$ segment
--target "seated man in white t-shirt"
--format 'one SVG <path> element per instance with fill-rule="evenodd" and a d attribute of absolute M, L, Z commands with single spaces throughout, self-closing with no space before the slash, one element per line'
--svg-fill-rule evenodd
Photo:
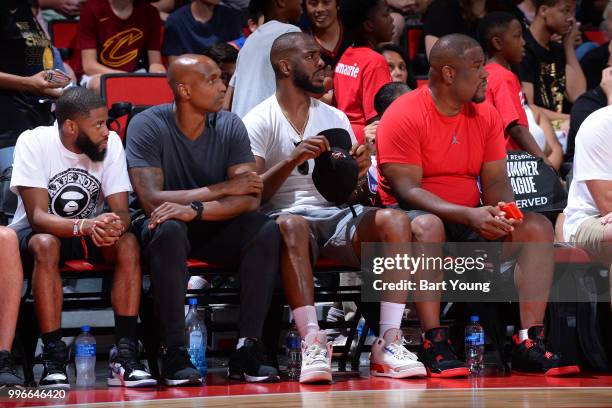
<path fill-rule="evenodd" d="M 312 262 L 320 255 L 348 266 L 359 267 L 361 242 L 385 242 L 406 243 L 411 241 L 410 223 L 405 213 L 397 210 L 355 206 L 356 217 L 347 209 L 341 209 L 324 199 L 316 190 L 311 176 L 315 158 L 330 148 L 328 140 L 319 133 L 332 128 L 343 128 L 349 133 L 354 144 L 351 151 L 359 166 L 360 177 L 364 176 L 370 165 L 369 151 L 365 146 L 356 144 L 349 120 L 344 113 L 309 96 L 321 93 L 324 79 L 324 62 L 320 59 L 319 48 L 311 36 L 301 33 L 286 33 L 274 41 L 270 56 L 276 77 L 276 93 L 249 112 L 244 119 L 256 160 L 257 170 L 264 180 L 262 210 L 277 219 L 283 239 L 281 259 L 281 273 L 285 292 L 299 332 L 303 339 L 300 383 L 331 381 L 331 344 L 327 342 L 326 333 L 319 329 L 314 303 Z M 386 301 L 381 302 L 380 336 L 372 345 L 371 374 L 399 378 L 427 375 L 424 366 L 403 345 L 403 336 L 400 325 L 408 293 L 399 291 L 382 296 Z"/>
<path fill-rule="evenodd" d="M 92 262 L 108 262 L 115 266 L 111 298 L 115 317 L 115 344 L 110 353 L 108 386 L 147 387 L 156 386 L 156 381 L 149 373 L 138 357 L 137 324 L 141 286 L 140 251 L 135 235 L 127 232 L 130 225 L 128 194 L 131 190 L 123 147 L 117 133 L 109 133 L 106 122 L 108 116 L 105 104 L 93 91 L 80 87 L 68 89 L 57 101 L 56 108 L 57 124 L 46 127 L 39 127 L 21 134 L 16 145 L 11 185 L 11 190 L 18 195 L 18 206 L 11 228 L 17 232 L 24 269 L 31 270 L 35 307 L 43 343 L 43 373 L 38 386 L 45 388 L 70 388 L 66 370 L 68 359 L 67 345 L 61 340 L 61 315 L 63 296 L 60 267 L 66 260 L 81 260 Z M 102 214 L 105 199 L 111 212 Z"/>
<path fill-rule="evenodd" d="M 566 218 L 563 229 L 564 237 L 567 242 L 575 243 L 584 248 L 606 265 L 612 264 L 612 226 L 612 194 L 612 152 L 610 145 L 612 130 L 612 106 L 607 106 L 594 112 L 582 123 L 576 137 L 572 183 L 570 187 L 567 206 L 564 211 Z"/>

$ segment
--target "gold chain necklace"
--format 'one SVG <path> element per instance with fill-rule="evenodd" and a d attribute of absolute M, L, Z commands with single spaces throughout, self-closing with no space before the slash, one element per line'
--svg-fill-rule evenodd
<path fill-rule="evenodd" d="M 310 111 L 310 103 L 309 105 L 306 119 L 302 128 L 301 133 L 298 129 L 294 124 L 289 118 L 284 109 L 281 106 L 281 111 L 287 121 L 298 135 L 300 137 L 300 141 L 302 141 L 304 136 L 305 131 L 309 121 Z"/>

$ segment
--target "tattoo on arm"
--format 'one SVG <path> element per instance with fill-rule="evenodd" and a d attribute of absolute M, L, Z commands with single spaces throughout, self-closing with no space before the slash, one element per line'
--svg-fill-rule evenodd
<path fill-rule="evenodd" d="M 160 168 L 146 167 L 141 168 L 133 168 L 129 169 L 129 172 L 133 187 L 146 214 L 149 215 L 160 203 L 157 202 L 155 195 L 162 190 L 164 181 L 162 170 Z"/>

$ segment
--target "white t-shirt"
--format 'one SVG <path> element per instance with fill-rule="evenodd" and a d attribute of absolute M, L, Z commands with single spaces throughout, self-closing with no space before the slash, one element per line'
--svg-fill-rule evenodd
<path fill-rule="evenodd" d="M 295 148 L 295 143 L 300 142 L 300 137 L 283 114 L 275 95 L 273 95 L 251 110 L 243 119 L 250 137 L 253 154 L 264 159 L 266 171 L 289 157 Z M 301 175 L 296 167 L 273 197 L 266 203 L 262 205 L 262 212 L 271 213 L 280 211 L 303 210 L 325 208 L 336 205 L 327 201 L 319 194 L 312 180 L 312 172 L 314 168 L 314 160 L 308 160 L 309 175 Z M 311 102 L 308 122 L 305 129 L 305 138 L 316 136 L 322 131 L 333 128 L 339 128 L 346 129 L 351 136 L 352 144 L 357 143 L 348 118 L 342 111 L 311 98 Z"/>
<path fill-rule="evenodd" d="M 586 184 L 587 180 L 612 180 L 612 150 L 610 146 L 612 139 L 612 106 L 607 106 L 592 113 L 582 124 L 576 136 L 573 169 L 573 177 L 569 192 L 567 206 L 564 211 L 566 218 L 564 225 L 564 238 L 569 242 L 573 241 L 573 236 L 582 222 L 591 217 L 597 217 L 601 215 Z"/>
<path fill-rule="evenodd" d="M 10 227 L 18 231 L 30 226 L 21 197 L 19 195 L 17 186 L 48 189 L 49 199 L 49 213 L 65 218 L 93 218 L 101 213 L 105 197 L 118 193 L 131 191 L 124 150 L 120 139 L 114 131 L 109 134 L 106 157 L 102 162 L 93 162 L 84 154 L 77 154 L 70 151 L 62 144 L 56 122 L 53 126 L 41 127 L 23 132 L 18 139 L 15 150 L 11 186 L 11 191 L 18 195 L 18 207 Z"/>
<path fill-rule="evenodd" d="M 275 76 L 270 59 L 270 53 L 273 42 L 283 34 L 291 32 L 301 32 L 299 28 L 290 24 L 286 24 L 273 20 L 262 25 L 248 37 L 238 56 L 235 72 L 229 84 L 234 88 L 231 111 L 242 118 L 254 107 L 276 92 Z"/>

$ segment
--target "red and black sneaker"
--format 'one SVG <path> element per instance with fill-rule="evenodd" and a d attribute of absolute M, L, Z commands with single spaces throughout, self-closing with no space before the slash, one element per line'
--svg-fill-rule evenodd
<path fill-rule="evenodd" d="M 458 358 L 452 346 L 449 336 L 449 327 L 438 327 L 426 331 L 422 347 L 418 354 L 419 359 L 425 366 L 429 376 L 434 377 L 451 378 L 468 376 L 470 372 L 469 368 Z"/>
<path fill-rule="evenodd" d="M 520 343 L 518 334 L 513 336 L 512 367 L 513 370 L 523 374 L 531 374 L 553 376 L 560 376 L 576 374 L 580 372 L 579 366 L 562 362 L 559 357 L 551 352 L 546 350 L 545 340 L 544 326 L 540 325 L 536 325 L 528 328 L 528 338 Z"/>

